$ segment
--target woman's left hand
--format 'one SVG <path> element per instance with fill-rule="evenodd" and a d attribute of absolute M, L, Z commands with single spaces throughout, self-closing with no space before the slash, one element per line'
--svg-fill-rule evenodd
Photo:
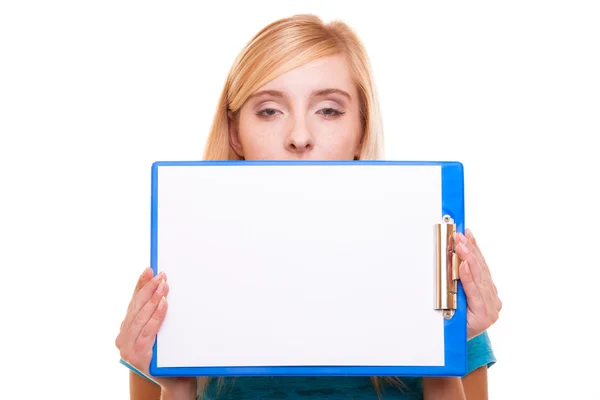
<path fill-rule="evenodd" d="M 459 272 L 459 276 L 465 292 L 467 304 L 467 338 L 471 339 L 482 333 L 498 320 L 500 310 L 502 309 L 502 303 L 498 295 L 497 289 L 491 277 L 490 271 L 471 231 L 468 228 L 465 232 L 466 236 L 460 233 L 455 234 L 456 246 L 456 251 L 461 261 Z"/>

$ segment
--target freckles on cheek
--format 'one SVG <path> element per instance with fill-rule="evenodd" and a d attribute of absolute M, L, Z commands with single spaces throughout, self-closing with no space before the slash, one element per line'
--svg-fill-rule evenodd
<path fill-rule="evenodd" d="M 316 144 L 325 152 L 335 158 L 352 158 L 357 144 L 357 134 L 353 131 L 351 127 L 341 125 L 330 128 L 323 132 L 319 137 Z"/>
<path fill-rule="evenodd" d="M 279 139 L 278 130 L 273 128 L 275 126 L 264 126 L 267 124 L 259 124 L 263 126 L 256 126 L 249 126 L 242 131 L 240 131 L 240 138 L 247 158 L 269 158 L 269 156 L 279 144 Z"/>

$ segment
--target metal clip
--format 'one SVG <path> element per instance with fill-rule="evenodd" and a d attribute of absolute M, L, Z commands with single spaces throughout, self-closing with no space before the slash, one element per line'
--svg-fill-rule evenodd
<path fill-rule="evenodd" d="M 450 216 L 446 215 L 443 218 L 443 223 L 436 224 L 436 310 L 442 310 L 444 318 L 448 319 L 452 318 L 457 307 L 457 298 L 460 260 L 455 251 L 454 235 L 456 231 L 456 226 L 453 220 Z"/>

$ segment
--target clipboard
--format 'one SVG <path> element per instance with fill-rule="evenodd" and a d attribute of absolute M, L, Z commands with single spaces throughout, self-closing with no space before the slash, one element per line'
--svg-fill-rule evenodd
<path fill-rule="evenodd" d="M 153 377 L 282 375 L 295 376 L 465 376 L 467 369 L 466 299 L 458 275 L 458 261 L 451 234 L 464 231 L 464 174 L 461 162 L 409 161 L 162 161 L 152 164 L 151 217 L 151 267 L 155 274 L 165 270 L 170 287 L 168 312 L 155 340 L 149 372 Z"/>

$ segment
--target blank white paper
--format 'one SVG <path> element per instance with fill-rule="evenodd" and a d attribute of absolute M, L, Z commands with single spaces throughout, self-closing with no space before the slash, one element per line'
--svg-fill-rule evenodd
<path fill-rule="evenodd" d="M 440 166 L 374 165 L 344 165 L 254 166 L 160 166 L 158 172 L 158 270 L 167 272 L 170 287 L 168 314 L 158 334 L 157 367 L 248 366 L 358 366 L 444 366 L 444 319 L 434 308 L 434 225 L 441 221 L 442 199 Z"/>

